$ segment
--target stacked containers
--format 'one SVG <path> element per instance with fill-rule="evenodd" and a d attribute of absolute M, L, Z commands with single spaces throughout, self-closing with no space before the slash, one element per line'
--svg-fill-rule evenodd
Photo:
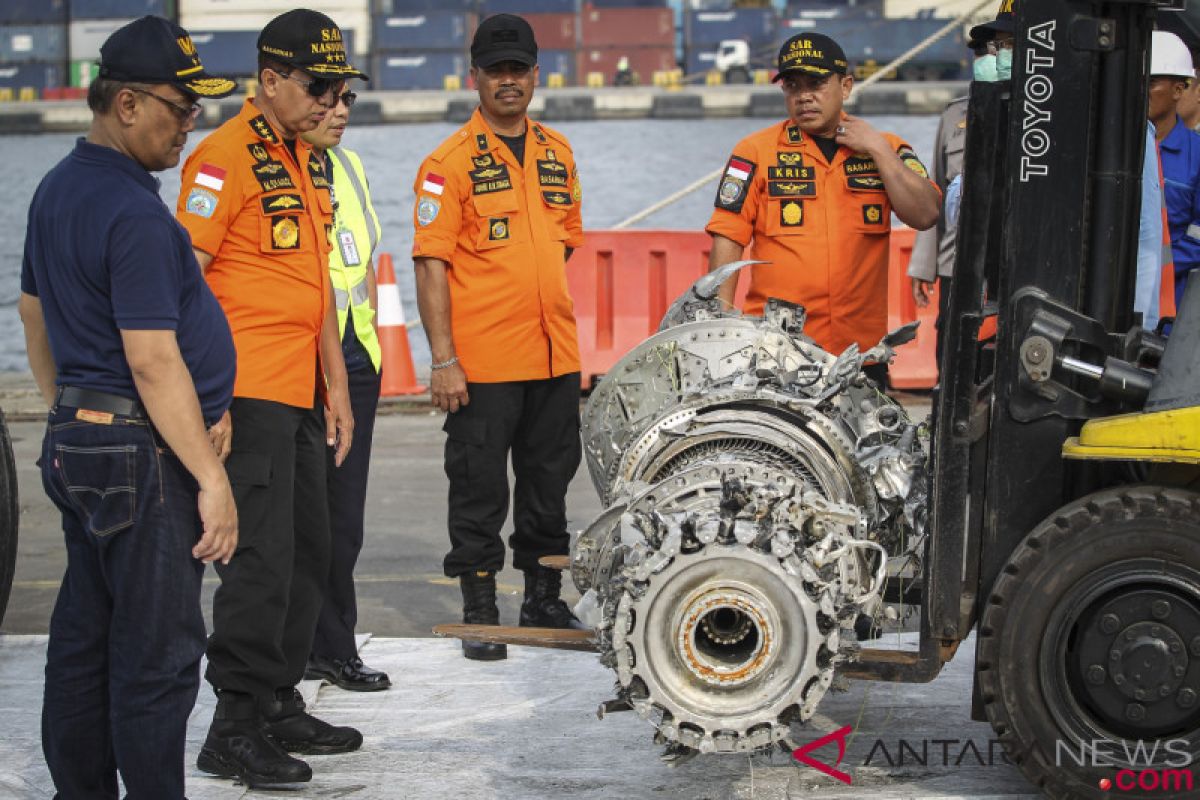
<path fill-rule="evenodd" d="M 476 25 L 476 16 L 468 11 L 418 10 L 410 12 L 375 16 L 372 22 L 373 38 L 372 88 L 385 90 L 442 89 L 448 77 L 456 77 L 465 84 L 469 64 L 468 51 Z M 402 0 L 390 0 L 394 10 L 401 7 Z"/>
<path fill-rule="evenodd" d="M 578 56 L 577 75 L 582 82 L 591 73 L 601 73 L 606 84 L 612 83 L 619 63 L 623 57 L 628 58 L 629 66 L 641 84 L 651 83 L 653 73 L 674 69 L 677 65 L 674 43 L 675 37 L 674 14 L 669 8 L 607 8 L 585 7 L 580 14 L 580 35 L 582 48 Z"/>
<path fill-rule="evenodd" d="M 521 15 L 530 23 L 538 46 L 538 60 L 542 83 L 547 82 L 550 74 L 560 74 L 565 85 L 575 84 L 576 64 L 579 38 L 578 27 L 578 16 L 574 13 L 530 13 Z"/>
<path fill-rule="evenodd" d="M 780 42 L 796 34 L 811 31 L 819 32 L 834 39 L 844 50 L 852 70 L 870 60 L 881 66 L 889 63 L 943 27 L 946 21 L 931 18 L 909 19 L 889 19 L 874 17 L 819 19 L 803 17 L 785 21 L 781 26 L 779 36 Z M 899 70 L 901 80 L 939 79 L 954 79 L 964 76 L 969 56 L 961 27 L 931 45 Z"/>
<path fill-rule="evenodd" d="M 47 89 L 53 89 L 65 85 L 67 54 L 66 19 L 66 0 L 3 0 L 0 4 L 0 96 L 22 97 L 32 91 L 33 97 L 41 97 Z"/>
<path fill-rule="evenodd" d="M 771 68 L 775 59 L 776 17 L 773 8 L 741 8 L 717 11 L 688 11 L 684 19 L 684 28 L 687 74 L 702 74 L 712 69 L 721 41 L 741 39 L 748 44 L 750 52 L 750 68 Z"/>
<path fill-rule="evenodd" d="M 179 0 L 179 24 L 190 33 L 207 71 L 217 75 L 239 78 L 254 76 L 257 71 L 257 38 L 263 27 L 274 17 L 303 5 L 293 0 Z M 342 31 L 347 52 L 359 67 L 367 59 L 370 40 L 370 14 L 367 0 L 323 0 L 318 6 L 320 11 L 330 17 Z"/>

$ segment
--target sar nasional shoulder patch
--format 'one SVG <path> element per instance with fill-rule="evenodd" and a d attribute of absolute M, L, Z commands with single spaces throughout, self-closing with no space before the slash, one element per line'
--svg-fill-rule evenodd
<path fill-rule="evenodd" d="M 440 211 L 440 204 L 435 199 L 428 197 L 421 197 L 418 203 L 416 211 L 417 222 L 422 226 L 427 226 L 435 220 Z"/>
<path fill-rule="evenodd" d="M 185 204 L 185 210 L 190 213 L 203 218 L 211 218 L 219 202 L 218 197 L 213 193 L 203 188 L 195 187 L 190 191 Z"/>

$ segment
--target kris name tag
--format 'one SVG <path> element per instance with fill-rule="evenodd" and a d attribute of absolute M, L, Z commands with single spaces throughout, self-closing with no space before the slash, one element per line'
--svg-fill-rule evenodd
<path fill-rule="evenodd" d="M 360 255 L 356 245 L 353 233 L 349 230 L 340 228 L 337 232 L 337 237 L 341 251 L 343 261 L 346 266 L 358 266 L 361 262 Z"/>

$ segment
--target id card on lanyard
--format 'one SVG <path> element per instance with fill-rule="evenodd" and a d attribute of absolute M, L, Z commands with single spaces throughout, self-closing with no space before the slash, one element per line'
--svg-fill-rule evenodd
<path fill-rule="evenodd" d="M 356 244 L 353 232 L 345 228 L 339 228 L 336 232 L 337 241 L 340 248 L 343 263 L 347 266 L 357 266 L 361 264 L 361 259 L 358 248 Z"/>

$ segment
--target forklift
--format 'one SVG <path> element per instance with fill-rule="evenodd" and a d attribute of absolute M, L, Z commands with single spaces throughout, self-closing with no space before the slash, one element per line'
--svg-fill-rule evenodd
<path fill-rule="evenodd" d="M 990 722 L 1010 758 L 1047 797 L 1102 797 L 1114 788 L 1127 797 L 1200 797 L 1200 364 L 1200 280 L 1190 282 L 1169 339 L 1142 329 L 1132 306 L 1146 120 L 1149 42 L 1157 18 L 1182 11 L 1182 0 L 1029 0 L 1019 10 L 1012 82 L 972 84 L 968 116 L 963 201 L 939 386 L 934 391 L 931 445 L 930 529 L 921 587 L 920 652 L 899 654 L 864 651 L 863 659 L 841 671 L 850 678 L 907 682 L 931 681 L 972 629 L 978 628 L 972 717 Z M 998 324 L 995 337 L 980 341 L 980 329 L 990 317 Z"/>

